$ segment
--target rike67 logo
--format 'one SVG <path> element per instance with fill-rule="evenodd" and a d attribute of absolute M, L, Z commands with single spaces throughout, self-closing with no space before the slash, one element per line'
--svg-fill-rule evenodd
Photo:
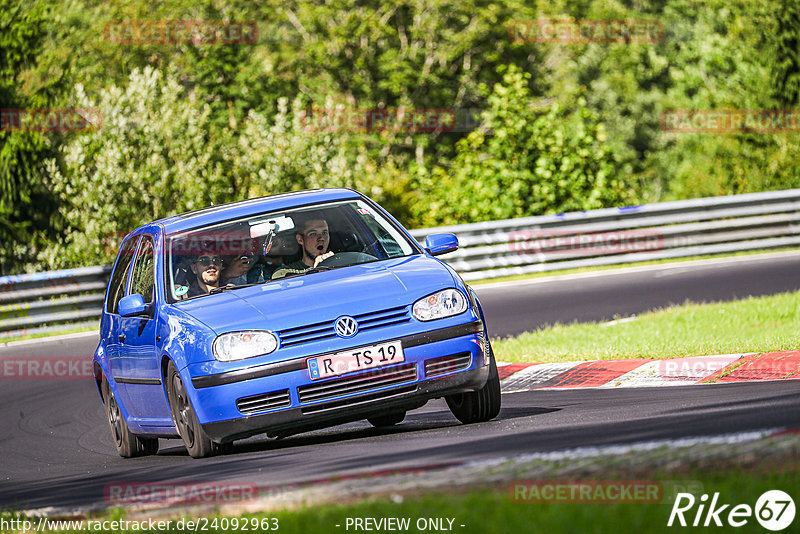
<path fill-rule="evenodd" d="M 709 495 L 703 494 L 698 500 L 691 493 L 678 493 L 670 514 L 667 526 L 720 527 L 727 525 L 736 528 L 744 526 L 755 516 L 756 521 L 764 528 L 771 531 L 781 531 L 792 525 L 796 512 L 794 500 L 785 492 L 778 490 L 771 490 L 762 494 L 756 502 L 754 508 L 747 504 L 739 504 L 734 506 L 720 501 L 720 492 L 715 492 L 709 503 Z"/>

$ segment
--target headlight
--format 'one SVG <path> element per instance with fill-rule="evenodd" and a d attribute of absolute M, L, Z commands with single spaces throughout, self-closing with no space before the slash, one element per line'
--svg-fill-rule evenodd
<path fill-rule="evenodd" d="M 278 344 L 277 338 L 271 332 L 265 331 L 242 331 L 223 334 L 217 337 L 213 344 L 213 352 L 216 359 L 224 362 L 240 360 L 270 353 L 276 349 Z"/>
<path fill-rule="evenodd" d="M 453 316 L 462 313 L 467 309 L 468 305 L 466 297 L 459 291 L 455 289 L 446 289 L 423 298 L 414 303 L 412 310 L 414 317 L 421 321 L 428 321 Z"/>

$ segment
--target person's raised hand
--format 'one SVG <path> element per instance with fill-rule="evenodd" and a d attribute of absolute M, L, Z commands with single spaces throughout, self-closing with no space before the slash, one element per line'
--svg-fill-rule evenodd
<path fill-rule="evenodd" d="M 330 251 L 326 253 L 321 255 L 320 255 L 315 258 L 313 267 L 317 267 L 321 262 L 330 257 L 334 255 L 334 252 Z"/>

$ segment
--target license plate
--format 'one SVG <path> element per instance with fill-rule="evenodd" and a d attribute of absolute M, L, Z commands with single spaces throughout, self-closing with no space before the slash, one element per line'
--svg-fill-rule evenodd
<path fill-rule="evenodd" d="M 313 380 L 346 374 L 357 371 L 405 362 L 401 341 L 393 341 L 391 342 L 361 347 L 314 358 L 308 359 L 308 368 L 310 376 Z"/>

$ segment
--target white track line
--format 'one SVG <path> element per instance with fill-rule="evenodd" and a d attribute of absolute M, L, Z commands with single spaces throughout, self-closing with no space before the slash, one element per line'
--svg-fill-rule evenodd
<path fill-rule="evenodd" d="M 503 393 L 508 393 L 529 391 L 541 386 L 542 384 L 584 362 L 580 361 L 572 362 L 553 363 L 533 365 L 522 370 L 510 376 L 501 382 L 501 389 Z"/>
<path fill-rule="evenodd" d="M 747 262 L 764 261 L 778 258 L 800 256 L 800 251 L 768 253 L 724 258 L 716 258 L 701 260 L 694 260 L 633 267 L 613 268 L 602 270 L 563 275 L 547 276 L 536 278 L 480 284 L 475 284 L 471 286 L 475 291 L 480 292 L 484 290 L 501 289 L 512 287 L 517 288 L 521 286 L 554 282 L 606 276 L 626 275 L 633 273 L 683 268 L 689 268 L 693 269 L 724 264 L 734 264 Z"/>
<path fill-rule="evenodd" d="M 473 462 L 465 465 L 495 465 L 502 464 L 510 460 L 516 462 L 526 462 L 539 460 L 554 461 L 569 460 L 608 456 L 622 456 L 633 452 L 650 451 L 665 447 L 671 449 L 689 447 L 699 445 L 728 445 L 768 438 L 786 430 L 786 428 L 772 428 L 761 430 L 737 433 L 708 436 L 697 436 L 684 438 L 666 439 L 592 447 L 581 447 L 557 451 L 541 452 L 518 455 Z"/>
<path fill-rule="evenodd" d="M 94 336 L 99 336 L 98 331 L 94 330 L 94 331 L 81 332 L 61 335 L 29 339 L 3 343 L 0 343 L 0 347 L 11 347 L 47 343 Z"/>

